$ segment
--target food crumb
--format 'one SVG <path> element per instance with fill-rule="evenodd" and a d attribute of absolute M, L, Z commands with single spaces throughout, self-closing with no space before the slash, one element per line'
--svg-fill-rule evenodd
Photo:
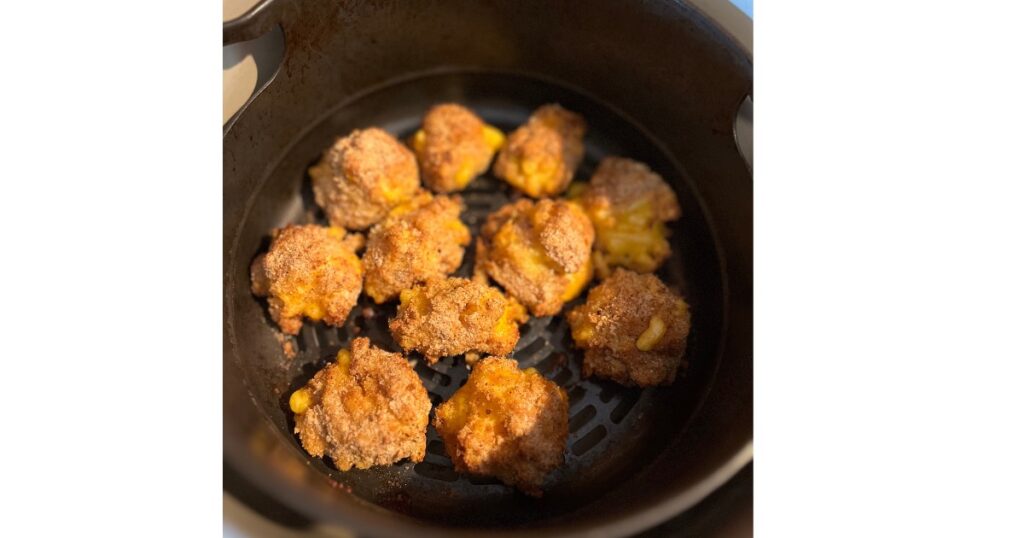
<path fill-rule="evenodd" d="M 293 338 L 278 331 L 274 331 L 275 337 L 282 348 L 282 351 L 286 359 L 290 360 L 295 358 L 297 354 L 296 347 Z"/>

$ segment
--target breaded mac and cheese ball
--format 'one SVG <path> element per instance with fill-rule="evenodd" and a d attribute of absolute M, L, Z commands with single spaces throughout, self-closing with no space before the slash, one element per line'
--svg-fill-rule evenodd
<path fill-rule="evenodd" d="M 338 139 L 334 145 L 325 152 L 319 163 L 309 169 L 316 203 L 324 210 L 331 224 L 353 230 L 364 230 L 383 219 L 392 208 L 411 199 L 420 188 L 419 173 L 415 157 L 411 151 L 384 130 L 376 128 L 354 131 L 345 137 Z"/>
<path fill-rule="evenodd" d="M 597 235 L 594 257 L 595 267 L 600 278 L 607 277 L 615 267 L 623 267 L 637 272 L 646 273 L 656 271 L 671 254 L 666 223 L 679 218 L 680 210 L 675 193 L 659 175 L 640 162 L 618 157 L 609 157 L 602 160 L 590 181 L 582 190 L 579 201 L 593 222 Z"/>
<path fill-rule="evenodd" d="M 466 384 L 436 409 L 434 424 L 444 443 L 445 448 L 457 471 L 496 477 L 530 495 L 538 497 L 542 495 L 541 487 L 547 475 L 563 463 L 568 433 L 568 398 L 564 390 L 532 369 L 520 370 L 515 360 L 489 357 L 475 365 Z"/>
<path fill-rule="evenodd" d="M 458 219 L 463 208 L 461 199 L 444 196 L 433 197 L 428 192 L 423 192 L 410 202 L 394 209 L 391 215 L 370 230 L 363 260 L 366 272 L 365 291 L 378 304 L 394 298 L 402 291 L 434 277 L 444 277 L 458 269 L 462 261 L 465 248 L 471 240 L 470 230 Z"/>
<path fill-rule="evenodd" d="M 584 151 L 583 138 L 587 125 L 580 115 L 569 111 L 556 104 L 549 104 L 541 107 L 532 114 L 528 121 L 510 134 L 496 161 L 494 171 L 496 175 L 520 191 L 534 198 L 554 196 L 565 191 L 582 159 Z"/>
<path fill-rule="evenodd" d="M 530 309 L 532 314 L 538 316 L 554 315 L 560 311 L 564 303 L 574 298 L 581 292 L 592 276 L 591 249 L 594 239 L 594 229 L 588 217 L 576 204 L 562 200 L 543 199 L 537 202 L 522 199 L 506 205 L 487 217 L 477 241 L 476 270 L 478 275 L 485 274 L 502 286 L 507 292 Z"/>
<path fill-rule="evenodd" d="M 434 191 L 445 193 L 463 190 L 474 179 L 487 170 L 495 153 L 504 143 L 505 137 L 501 131 L 485 123 L 468 108 L 455 104 L 442 104 L 432 107 L 425 116 L 422 127 L 411 137 L 411 143 L 419 162 L 424 184 Z"/>
<path fill-rule="evenodd" d="M 362 246 L 363 237 L 359 235 L 347 234 L 342 228 L 313 225 L 290 225 L 275 231 L 268 252 L 257 257 L 251 267 L 251 290 L 255 295 L 268 298 L 271 316 L 285 334 L 295 335 L 301 330 L 303 317 L 315 321 L 322 321 L 333 326 L 343 326 L 362 289 L 363 266 L 355 251 Z"/>
<path fill-rule="evenodd" d="M 445 279 L 435 278 L 402 292 L 396 316 L 388 324 L 397 343 L 406 351 L 414 350 L 423 354 L 429 363 L 435 363 L 440 357 L 474 353 L 506 355 L 512 352 L 519 338 L 519 324 L 527 320 L 525 309 L 515 301 L 508 298 L 495 288 L 467 279 L 453 277 Z"/>
<path fill-rule="evenodd" d="M 431 405 L 428 395 L 418 376 L 402 355 L 388 352 L 372 346 L 367 338 L 357 338 L 352 342 L 351 350 L 343 349 L 337 354 L 337 361 L 323 368 L 302 388 L 292 393 L 288 403 L 295 416 L 295 429 L 305 450 L 314 457 L 329 456 L 339 470 L 346 471 L 352 468 L 363 469 L 378 465 L 387 465 L 407 458 L 415 462 L 423 461 L 426 445 L 426 433 Z"/>
<path fill-rule="evenodd" d="M 618 269 L 610 277 L 589 292 L 586 303 L 570 311 L 567 317 L 575 344 L 584 350 L 583 373 L 587 378 L 592 375 L 613 380 L 623 385 L 643 387 L 672 384 L 682 362 L 691 325 L 691 315 L 687 303 L 669 289 L 657 276 Z"/>

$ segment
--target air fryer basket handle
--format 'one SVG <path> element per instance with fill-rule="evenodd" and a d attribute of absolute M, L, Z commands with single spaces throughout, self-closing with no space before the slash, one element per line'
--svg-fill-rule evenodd
<path fill-rule="evenodd" d="M 736 145 L 741 155 L 744 159 L 749 170 L 753 168 L 753 97 L 748 95 L 741 103 L 736 113 L 733 132 Z"/>
<path fill-rule="evenodd" d="M 750 17 L 735 6 L 730 2 L 722 0 L 687 0 L 707 16 L 727 34 L 731 37 L 747 60 L 752 63 L 753 59 L 753 23 Z M 748 88 L 742 97 L 737 96 L 739 100 L 736 111 L 733 117 L 733 136 L 737 149 L 750 171 L 753 167 L 753 103 L 752 88 Z"/>
<path fill-rule="evenodd" d="M 261 0 L 242 15 L 223 24 L 223 43 L 225 58 L 225 69 L 247 55 L 255 59 L 258 77 L 255 87 L 242 104 L 224 124 L 225 133 L 231 128 L 241 113 L 273 80 L 283 64 L 286 49 L 281 21 L 281 8 L 285 2 L 276 0 Z"/>
<path fill-rule="evenodd" d="M 257 38 L 273 28 L 278 22 L 280 9 L 283 2 L 276 0 L 261 0 L 241 16 L 223 24 L 223 45 L 228 45 Z"/>

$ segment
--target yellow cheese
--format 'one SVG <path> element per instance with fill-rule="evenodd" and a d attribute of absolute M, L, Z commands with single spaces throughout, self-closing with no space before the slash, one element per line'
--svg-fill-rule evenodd
<path fill-rule="evenodd" d="M 592 339 L 594 335 L 595 327 L 588 322 L 584 322 L 572 328 L 572 337 L 577 344 L 581 344 Z"/>
<path fill-rule="evenodd" d="M 454 182 L 456 186 L 456 189 L 462 189 L 471 182 L 471 180 L 475 178 L 477 173 L 477 168 L 476 164 L 469 160 L 464 160 L 459 166 L 454 177 Z"/>
<path fill-rule="evenodd" d="M 404 308 L 412 308 L 415 313 L 419 316 L 426 316 L 429 312 L 430 308 L 426 297 L 422 290 L 413 288 L 415 289 L 407 289 L 400 292 L 400 306 Z"/>
<path fill-rule="evenodd" d="M 424 151 L 426 143 L 426 133 L 421 129 L 416 132 L 413 136 L 411 140 L 412 145 L 414 150 L 417 154 L 422 154 Z"/>
<path fill-rule="evenodd" d="M 340 349 L 336 356 L 337 362 L 337 367 L 341 369 L 341 371 L 347 375 L 349 374 L 351 358 L 351 352 L 347 349 Z"/>
<path fill-rule="evenodd" d="M 496 151 L 504 145 L 505 139 L 505 135 L 499 130 L 489 125 L 484 125 L 484 138 L 486 143 L 492 150 Z"/>
<path fill-rule="evenodd" d="M 630 207 L 618 210 L 592 209 L 588 212 L 595 226 L 598 250 L 602 252 L 600 271 L 604 276 L 614 266 L 624 267 L 639 272 L 653 272 L 670 250 L 664 223 L 656 219 L 650 201 L 645 200 Z"/>
<path fill-rule="evenodd" d="M 452 397 L 437 411 L 444 417 L 446 429 L 445 433 L 453 434 L 458 432 L 468 424 L 471 419 L 475 420 L 474 429 L 487 429 L 500 427 L 500 421 L 505 419 L 503 411 L 507 406 L 502 401 L 509 397 L 509 393 L 527 377 L 541 375 L 535 370 L 518 370 L 490 369 L 486 375 L 470 375 L 466 384 L 454 393 Z"/>
<path fill-rule="evenodd" d="M 577 271 L 569 275 L 569 282 L 561 297 L 562 300 L 566 302 L 570 301 L 578 296 L 592 277 L 593 273 L 593 263 L 589 257 L 583 266 Z"/>
<path fill-rule="evenodd" d="M 293 392 L 289 398 L 289 406 L 292 412 L 296 414 L 303 414 L 312 404 L 312 391 L 307 387 L 303 387 Z M 337 362 L 335 368 L 339 369 L 345 376 L 349 375 L 351 356 L 350 350 L 342 349 L 337 353 Z"/>
<path fill-rule="evenodd" d="M 522 305 L 510 299 L 497 323 L 494 330 L 495 336 L 502 341 L 518 331 L 518 322 L 525 317 L 525 310 Z"/>
<path fill-rule="evenodd" d="M 301 388 L 292 393 L 289 399 L 289 406 L 292 412 L 297 414 L 301 414 L 305 412 L 311 404 L 312 401 L 309 389 L 305 388 Z"/>
<path fill-rule="evenodd" d="M 641 351 L 650 351 L 659 343 L 666 331 L 666 326 L 662 319 L 658 316 L 654 316 L 650 319 L 648 328 L 637 338 L 635 345 Z"/>

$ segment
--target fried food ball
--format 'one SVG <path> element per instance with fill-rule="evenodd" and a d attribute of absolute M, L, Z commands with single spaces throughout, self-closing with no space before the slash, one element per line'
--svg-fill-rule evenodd
<path fill-rule="evenodd" d="M 316 321 L 322 320 L 330 326 L 343 326 L 362 289 L 363 265 L 354 252 L 362 246 L 363 238 L 357 234 L 347 234 L 342 228 L 313 225 L 290 225 L 274 231 L 269 251 L 257 257 L 250 268 L 252 292 L 257 296 L 268 297 L 270 314 L 285 334 L 295 335 L 301 330 L 303 317 Z"/>
<path fill-rule="evenodd" d="M 675 193 L 658 174 L 652 171 L 643 163 L 620 157 L 607 157 L 601 161 L 589 184 L 583 188 L 579 201 L 593 222 L 597 235 L 594 261 L 598 275 L 604 279 L 617 266 L 643 273 L 654 272 L 670 256 L 671 250 L 667 239 L 669 231 L 664 223 L 680 218 L 680 210 Z"/>
<path fill-rule="evenodd" d="M 591 251 L 595 232 L 589 219 L 578 205 L 562 200 L 543 199 L 537 202 L 523 199 L 506 205 L 487 217 L 477 241 L 476 273 L 489 275 L 511 295 L 528 307 L 533 315 L 540 316 L 554 315 L 560 311 L 564 303 L 574 298 L 581 292 L 592 276 Z"/>
<path fill-rule="evenodd" d="M 362 130 L 355 130 L 346 137 L 338 139 L 332 147 L 325 151 L 319 163 L 309 169 L 316 203 L 324 210 L 331 224 L 353 230 L 364 230 L 383 219 L 392 208 L 411 199 L 420 187 L 419 173 L 413 153 L 388 133 L 378 127 Z"/>
<path fill-rule="evenodd" d="M 443 440 L 446 451 L 458 471 L 497 477 L 503 482 L 537 498 L 542 495 L 541 486 L 547 474 L 563 463 L 568 433 L 568 398 L 564 390 L 532 369 L 519 370 L 515 360 L 490 357 L 482 360 L 474 367 L 466 383 L 449 400 L 437 407 L 434 425 Z"/>
<path fill-rule="evenodd" d="M 432 364 L 444 356 L 458 355 L 471 352 L 506 355 L 512 352 L 519 338 L 519 324 L 527 320 L 525 309 L 514 300 L 506 297 L 498 290 L 485 284 L 461 278 L 435 278 L 400 293 L 400 304 L 395 318 L 389 322 L 391 333 L 405 351 L 417 350 Z"/>
<path fill-rule="evenodd" d="M 337 468 L 345 472 L 351 468 L 364 469 L 377 465 L 386 465 L 407 458 L 415 462 L 423 461 L 426 445 L 426 433 L 431 405 L 428 395 L 419 378 L 403 356 L 371 346 L 368 338 L 356 338 L 351 345 L 351 351 L 343 349 L 337 354 L 337 362 L 330 364 L 317 373 L 308 384 L 291 395 L 289 405 L 295 415 L 296 429 L 304 449 L 314 457 L 330 456 Z"/>
<path fill-rule="evenodd" d="M 575 344 L 585 350 L 582 370 L 585 377 L 593 375 L 610 379 L 627 386 L 645 386 L 667 385 L 673 382 L 684 355 L 691 324 L 691 317 L 688 305 L 681 297 L 674 293 L 655 275 L 638 273 L 617 268 L 610 277 L 590 291 L 586 303 L 570 311 L 567 317 Z"/>
<path fill-rule="evenodd" d="M 445 193 L 463 190 L 472 180 L 487 170 L 495 153 L 504 144 L 505 136 L 501 131 L 485 123 L 468 108 L 456 104 L 443 104 L 432 107 L 424 117 L 422 128 L 413 135 L 411 143 L 420 164 L 423 182 L 430 188 L 438 192 Z"/>
<path fill-rule="evenodd" d="M 569 111 L 556 104 L 549 104 L 541 107 L 534 112 L 526 123 L 511 133 L 506 144 L 500 152 L 494 168 L 495 174 L 517 189 L 534 198 L 558 195 L 566 189 L 583 157 L 583 138 L 587 125 L 580 115 Z"/>
<path fill-rule="evenodd" d="M 462 262 L 464 251 L 471 238 L 470 231 L 458 218 L 463 208 L 461 199 L 444 196 L 432 197 L 429 193 L 423 192 L 410 202 L 394 209 L 389 217 L 372 228 L 369 234 L 366 251 L 363 257 L 366 272 L 365 291 L 377 304 L 395 298 L 400 292 L 432 277 L 444 277 L 458 269 Z"/>

